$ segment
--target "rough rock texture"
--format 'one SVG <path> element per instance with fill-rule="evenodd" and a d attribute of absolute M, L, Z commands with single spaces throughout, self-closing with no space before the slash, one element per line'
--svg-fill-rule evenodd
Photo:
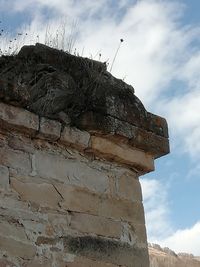
<path fill-rule="evenodd" d="M 158 245 L 154 244 L 150 244 L 148 245 L 149 251 L 150 263 L 150 267 L 200 267 L 200 262 L 199 257 L 196 257 L 191 254 L 183 253 L 181 253 L 177 254 L 168 248 L 162 248 Z"/>
<path fill-rule="evenodd" d="M 33 267 L 149 267 L 149 261 L 141 187 L 138 176 L 154 170 L 154 159 L 169 152 L 167 125 L 165 120 L 146 111 L 142 104 L 135 95 L 132 87 L 117 79 L 107 72 L 104 64 L 75 56 L 38 44 L 34 46 L 23 47 L 17 57 L 0 57 L 0 219 L 0 266 Z"/>
<path fill-rule="evenodd" d="M 106 65 L 100 62 L 80 57 L 74 56 L 41 44 L 37 44 L 34 46 L 24 46 L 17 56 L 7 57 L 4 56 L 0 58 L 0 99 L 4 102 L 19 106 L 27 109 L 39 115 L 53 119 L 57 119 L 66 124 L 82 129 L 105 134 L 115 134 L 122 137 L 125 137 L 124 141 L 147 151 L 151 151 L 156 157 L 163 155 L 169 152 L 167 125 L 165 120 L 162 118 L 147 112 L 139 99 L 135 96 L 133 87 L 114 77 L 106 70 Z"/>

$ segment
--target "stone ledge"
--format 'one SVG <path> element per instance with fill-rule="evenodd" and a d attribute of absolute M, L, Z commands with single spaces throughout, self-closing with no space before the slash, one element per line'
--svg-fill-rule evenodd
<path fill-rule="evenodd" d="M 107 139 L 101 137 L 93 136 L 91 138 L 91 147 L 94 152 L 110 160 L 112 160 L 120 163 L 125 164 L 132 166 L 141 171 L 148 172 L 153 171 L 154 169 L 154 161 L 153 156 L 137 149 L 132 148 L 122 144 L 117 144 Z"/>
<path fill-rule="evenodd" d="M 62 125 L 60 122 L 42 117 L 39 120 L 38 116 L 24 109 L 5 104 L 1 102 L 0 105 L 0 127 L 7 130 L 14 130 L 19 131 L 34 138 L 40 139 L 45 139 L 53 142 L 58 141 L 61 145 L 70 146 L 82 152 L 91 153 L 95 156 L 104 158 L 110 161 L 115 161 L 118 163 L 127 165 L 134 168 L 142 173 L 149 172 L 154 170 L 154 159 L 169 152 L 169 144 L 168 139 L 152 132 L 148 132 L 141 128 L 139 128 L 124 122 L 119 122 L 119 120 L 112 121 L 110 116 L 110 126 L 112 128 L 107 127 L 108 134 L 105 136 L 104 126 L 105 126 L 103 121 L 101 125 L 101 131 L 96 129 L 95 131 L 91 120 L 91 125 L 85 125 L 85 127 L 89 129 L 89 132 L 72 127 L 66 126 L 62 129 Z M 118 124 L 121 123 L 128 126 L 124 128 Z M 108 115 L 107 120 L 109 119 Z"/>
<path fill-rule="evenodd" d="M 104 115 L 92 112 L 89 112 L 82 115 L 76 122 L 76 126 L 83 130 L 90 132 L 91 134 L 95 134 L 108 137 L 110 139 L 112 139 L 118 143 L 121 142 L 128 144 L 133 147 L 135 147 L 153 155 L 156 158 L 160 157 L 169 153 L 168 129 L 166 120 L 163 118 L 150 113 L 148 113 L 152 121 L 152 126 L 150 123 L 148 130 L 141 127 L 135 126 L 129 123 L 110 116 L 108 115 Z"/>
<path fill-rule="evenodd" d="M 8 105 L 4 103 L 0 102 L 0 127 L 11 130 L 19 130 L 32 136 L 39 130 L 39 117 L 33 113 L 21 108 Z"/>
<path fill-rule="evenodd" d="M 143 125 L 136 123 L 131 123 L 128 121 L 121 120 L 108 114 L 103 114 L 92 111 L 88 111 L 90 112 L 83 113 L 80 117 L 76 119 L 75 123 L 78 128 L 82 128 L 86 130 L 97 131 L 99 131 L 105 134 L 108 133 L 117 133 L 118 130 L 123 136 L 130 138 L 133 136 L 133 132 L 137 129 L 141 129 L 147 132 L 151 132 L 155 134 L 156 135 L 166 138 L 168 138 L 168 126 L 166 120 L 166 119 L 151 113 L 147 112 L 148 122 L 147 124 Z"/>

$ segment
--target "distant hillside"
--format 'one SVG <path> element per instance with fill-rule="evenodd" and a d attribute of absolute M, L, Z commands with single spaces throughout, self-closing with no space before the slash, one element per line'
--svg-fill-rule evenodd
<path fill-rule="evenodd" d="M 161 248 L 159 245 L 155 244 L 149 244 L 148 247 L 149 247 L 150 263 L 150 267 L 200 267 L 200 257 L 195 257 L 194 255 L 185 253 L 181 253 L 177 254 L 173 251 L 168 248 Z"/>

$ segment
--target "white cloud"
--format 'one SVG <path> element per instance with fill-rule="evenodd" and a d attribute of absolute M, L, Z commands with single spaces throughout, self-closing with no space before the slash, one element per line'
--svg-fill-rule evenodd
<path fill-rule="evenodd" d="M 200 255 L 200 221 L 195 224 L 189 228 L 183 229 L 174 230 L 171 224 L 169 216 L 170 214 L 170 207 L 168 199 L 168 190 L 170 189 L 169 185 L 164 184 L 159 181 L 154 179 L 142 178 L 141 181 L 142 189 L 143 193 L 147 231 L 148 241 L 152 243 L 156 243 L 164 247 L 168 247 L 173 250 L 177 253 L 184 252 L 191 253 L 197 256 Z"/>
<path fill-rule="evenodd" d="M 154 243 L 158 242 L 164 238 L 168 237 L 172 232 L 172 228 L 170 224 L 169 216 L 170 206 L 169 208 L 168 197 L 168 191 L 169 185 L 164 184 L 159 181 L 154 179 L 142 178 L 140 180 L 142 187 L 143 196 L 144 202 L 145 214 L 147 229 L 147 233 L 148 239 L 149 241 Z"/>
<path fill-rule="evenodd" d="M 183 252 L 191 253 L 197 256 L 200 255 L 200 222 L 198 222 L 190 228 L 185 229 L 176 231 L 175 233 L 167 238 L 160 242 L 160 245 L 169 247 L 171 249 L 175 251 L 176 253 Z"/>
<path fill-rule="evenodd" d="M 188 153 L 194 161 L 199 161 L 200 143 L 199 144 L 200 132 L 200 123 L 199 125 L 200 117 L 200 88 L 197 87 L 200 83 L 196 83 L 194 88 L 190 88 L 188 85 L 188 92 L 184 93 L 183 94 L 168 100 L 160 101 L 160 105 L 159 110 L 163 115 L 167 117 L 168 122 L 170 126 L 170 130 L 171 136 L 176 144 L 173 149 L 178 149 L 177 145 L 179 144 L 182 152 Z M 191 76 L 191 83 L 193 83 Z"/>

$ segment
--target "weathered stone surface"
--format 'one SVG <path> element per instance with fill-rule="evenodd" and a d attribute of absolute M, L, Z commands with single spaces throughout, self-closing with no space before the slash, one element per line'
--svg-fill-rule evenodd
<path fill-rule="evenodd" d="M 133 223 L 122 222 L 122 228 L 121 241 L 130 245 L 131 245 L 137 244 L 137 248 L 138 247 L 146 249 L 145 248 L 147 249 L 147 240 L 145 224 L 140 224 L 135 222 Z"/>
<path fill-rule="evenodd" d="M 122 229 L 121 223 L 110 219 L 107 219 L 103 217 L 96 216 L 80 213 L 76 213 L 72 212 L 71 214 L 70 227 L 75 229 L 81 232 L 88 233 L 92 233 L 103 236 L 118 238 L 120 238 Z"/>
<path fill-rule="evenodd" d="M 9 169 L 5 166 L 0 165 L 0 189 L 3 189 L 8 190 L 9 186 Z"/>
<path fill-rule="evenodd" d="M 146 154 L 145 152 L 138 150 L 125 146 L 118 144 L 115 143 L 107 139 L 101 137 L 93 136 L 91 138 L 91 148 L 95 151 L 99 153 L 107 158 L 132 166 L 141 171 L 149 172 L 150 171 L 154 170 L 154 162 L 153 158 L 150 154 Z"/>
<path fill-rule="evenodd" d="M 3 237 L 0 234 L 0 251 L 4 252 L 9 255 L 19 257 L 25 259 L 32 259 L 36 254 L 36 249 L 33 245 L 17 241 L 11 238 Z"/>
<path fill-rule="evenodd" d="M 75 155 L 70 159 L 64 158 L 63 156 L 55 155 L 51 153 L 47 153 L 38 151 L 35 154 L 35 161 L 36 173 L 40 176 L 46 178 L 51 178 L 65 183 L 66 184 L 72 184 L 80 186 L 85 187 L 94 191 L 101 192 L 101 193 L 105 192 L 108 187 L 109 181 L 108 183 L 108 178 L 106 173 L 97 169 L 90 167 L 87 162 L 83 162 L 83 158 L 80 157 L 80 160 L 75 160 Z"/>
<path fill-rule="evenodd" d="M 38 237 L 35 243 L 37 246 L 43 245 L 47 245 L 51 246 L 55 245 L 59 242 L 59 238 L 54 238 L 43 236 L 38 236 Z"/>
<path fill-rule="evenodd" d="M 0 165 L 4 165 L 8 167 L 12 168 L 24 174 L 25 175 L 31 173 L 31 164 L 29 154 L 23 152 L 8 148 L 9 147 L 5 147 L 0 149 Z"/>
<path fill-rule="evenodd" d="M 117 179 L 117 195 L 121 198 L 134 201 L 142 201 L 142 195 L 141 186 L 138 178 L 134 175 L 127 172 L 126 172 Z"/>
<path fill-rule="evenodd" d="M 60 194 L 62 195 L 63 199 L 60 205 L 64 208 L 68 210 L 91 214 L 91 215 L 95 215 L 121 220 L 119 219 L 126 220 L 132 222 L 144 222 L 144 212 L 142 203 L 138 202 L 132 202 L 125 200 L 115 198 L 111 198 L 108 196 L 94 193 L 88 190 L 83 189 L 79 187 L 73 186 L 59 185 L 55 185 Z"/>
<path fill-rule="evenodd" d="M 16 101 L 40 114 L 51 116 L 56 113 L 63 111 L 69 114 L 73 112 L 73 116 L 77 115 L 87 108 L 91 109 L 100 110 L 104 112 L 117 114 L 118 117 L 124 118 L 124 116 L 134 119 L 138 117 L 145 119 L 145 110 L 142 104 L 134 95 L 134 90 L 131 86 L 126 84 L 122 81 L 115 78 L 106 71 L 106 65 L 99 62 L 71 55 L 63 52 L 37 43 L 36 46 L 24 46 L 16 57 L 1 60 L 0 76 L 1 82 L 1 97 L 5 99 L 7 94 L 7 101 Z M 18 83 L 19 75 L 25 88 L 21 94 L 22 88 Z M 8 75 L 9 81 L 12 86 L 8 86 Z M 107 98 L 105 103 L 105 94 L 107 94 Z M 25 72 L 29 67 L 29 73 Z M 135 115 L 132 111 L 138 111 Z M 4 66 L 10 65 L 9 69 Z M 122 98 L 127 95 L 126 100 Z M 22 67 L 26 64 L 26 68 Z M 27 56 L 29 59 L 27 62 Z"/>
<path fill-rule="evenodd" d="M 40 119 L 40 123 L 39 134 L 37 136 L 38 138 L 42 138 L 47 139 L 54 141 L 59 139 L 60 138 L 61 128 L 61 123 L 57 121 L 48 119 L 43 117 L 41 118 Z"/>
<path fill-rule="evenodd" d="M 45 184 L 23 183 L 18 180 L 14 178 L 11 178 L 11 188 L 13 188 L 20 196 L 22 200 L 27 201 L 33 202 L 39 204 L 40 206 L 53 208 L 57 208 L 58 206 L 59 201 L 61 201 L 61 197 L 60 196 L 52 184 Z"/>
<path fill-rule="evenodd" d="M 5 104 L 0 102 L 0 126 L 4 128 L 15 129 L 21 130 L 31 135 L 35 134 L 37 130 L 38 132 L 39 126 L 39 121 L 38 116 L 26 110 L 21 108 L 8 105 Z"/>
<path fill-rule="evenodd" d="M 67 263 L 66 267 L 119 267 L 119 265 L 116 265 L 108 263 L 98 261 L 89 259 L 84 257 L 75 257 L 74 261 L 72 262 L 67 262 Z M 126 267 L 124 266 L 120 265 L 120 267 Z"/>
<path fill-rule="evenodd" d="M 8 219 L 6 220 L 8 221 L 2 220 L 2 216 L 1 215 L 0 230 L 0 235 L 5 237 L 14 239 L 15 240 L 26 242 L 28 242 L 28 240 L 25 231 L 24 227 L 19 223 L 19 221 L 13 219 L 8 217 L 4 217 Z"/>
<path fill-rule="evenodd" d="M 169 153 L 169 142 L 167 138 L 157 135 L 153 132 L 149 132 L 142 130 L 144 129 L 137 128 L 137 129 L 130 139 L 128 143 L 130 145 L 151 153 L 156 158 L 160 157 Z"/>
<path fill-rule="evenodd" d="M 169 153 L 169 149 L 168 132 L 167 124 L 165 119 L 151 114 L 149 112 L 151 118 L 155 117 L 154 121 L 157 126 L 156 126 L 149 131 L 138 126 L 135 126 L 126 121 L 122 121 L 118 119 L 107 114 L 103 115 L 104 114 L 99 114 L 92 112 L 85 112 L 79 119 L 77 124 L 79 128 L 84 129 L 94 134 L 94 133 L 102 135 L 108 135 L 110 139 L 114 139 L 117 142 L 123 142 L 128 144 L 131 146 L 136 147 L 143 150 L 147 152 L 151 151 L 152 155 L 156 158 Z"/>
<path fill-rule="evenodd" d="M 168 128 L 166 119 L 157 115 L 153 114 L 148 112 L 148 115 L 150 123 L 149 127 L 150 131 L 167 138 L 169 137 L 168 132 Z"/>
<path fill-rule="evenodd" d="M 61 137 L 60 139 L 62 143 L 65 143 L 70 144 L 74 147 L 79 147 L 77 148 L 81 149 L 79 148 L 84 149 L 88 148 L 89 145 L 90 135 L 88 132 L 84 131 L 82 131 L 76 128 L 66 127 L 65 127 L 61 135 Z"/>
<path fill-rule="evenodd" d="M 129 223 L 131 227 L 131 229 L 135 234 L 137 238 L 136 241 L 138 245 L 139 246 L 143 247 L 147 247 L 147 240 L 146 227 L 144 223 L 137 224 L 135 223 Z"/>
<path fill-rule="evenodd" d="M 0 213 L 2 216 L 16 218 L 14 219 L 20 221 L 23 217 L 23 220 L 34 221 L 41 221 L 42 224 L 45 220 L 47 216 L 44 214 L 40 213 L 36 210 L 34 209 L 34 205 L 30 205 L 30 203 L 19 200 L 16 196 L 16 194 L 6 196 L 2 194 L 0 194 L 0 202 L 1 204 Z"/>
<path fill-rule="evenodd" d="M 148 254 L 145 249 L 136 247 L 121 243 L 116 241 L 98 237 L 98 238 L 90 236 L 72 237 L 69 236 L 64 238 L 64 246 L 66 251 L 75 254 L 95 260 L 110 263 L 117 265 L 122 265 L 129 267 L 136 267 L 134 266 L 147 267 L 148 265 Z"/>
<path fill-rule="evenodd" d="M 21 132 L 16 133 L 9 132 L 6 138 L 6 132 L 2 130 L 2 142 L 0 163 L 9 173 L 8 181 L 10 180 L 9 190 L 0 192 L 0 215 L 2 219 L 0 225 L 0 235 L 4 243 L 4 238 L 11 240 L 13 247 L 9 247 L 7 241 L 2 251 L 8 256 L 8 260 L 16 262 L 16 266 L 53 266 L 65 267 L 70 264 L 76 265 L 81 264 L 93 264 L 97 262 L 98 266 L 132 266 L 128 261 L 133 261 L 132 252 L 134 256 L 134 267 L 141 263 L 138 259 L 141 254 L 146 263 L 147 259 L 147 253 L 143 206 L 141 200 L 141 193 L 137 173 L 119 164 L 93 158 L 73 148 L 69 148 L 59 143 L 49 142 L 38 136 L 34 139 L 23 136 Z M 66 244 L 69 235 L 73 237 L 90 235 L 106 238 L 115 244 L 117 239 L 120 246 L 117 250 L 108 247 L 108 253 L 103 257 L 100 253 L 85 251 L 74 253 Z M 14 245 L 23 250 L 24 243 L 28 248 L 27 256 L 23 258 L 24 253 L 14 250 Z M 125 253 L 121 246 L 130 247 L 131 252 Z M 79 262 L 80 256 L 87 260 Z M 117 259 L 119 252 L 122 253 L 119 260 Z M 100 242 L 100 247 L 106 244 Z M 63 241 L 65 249 L 63 253 Z M 98 151 L 96 155 L 101 155 Z"/>
<path fill-rule="evenodd" d="M 35 152 L 35 148 L 34 145 L 33 140 L 25 136 L 17 134 L 10 134 L 7 139 L 8 143 L 8 146 L 13 149 L 16 150 L 24 152 L 33 154 Z"/>

